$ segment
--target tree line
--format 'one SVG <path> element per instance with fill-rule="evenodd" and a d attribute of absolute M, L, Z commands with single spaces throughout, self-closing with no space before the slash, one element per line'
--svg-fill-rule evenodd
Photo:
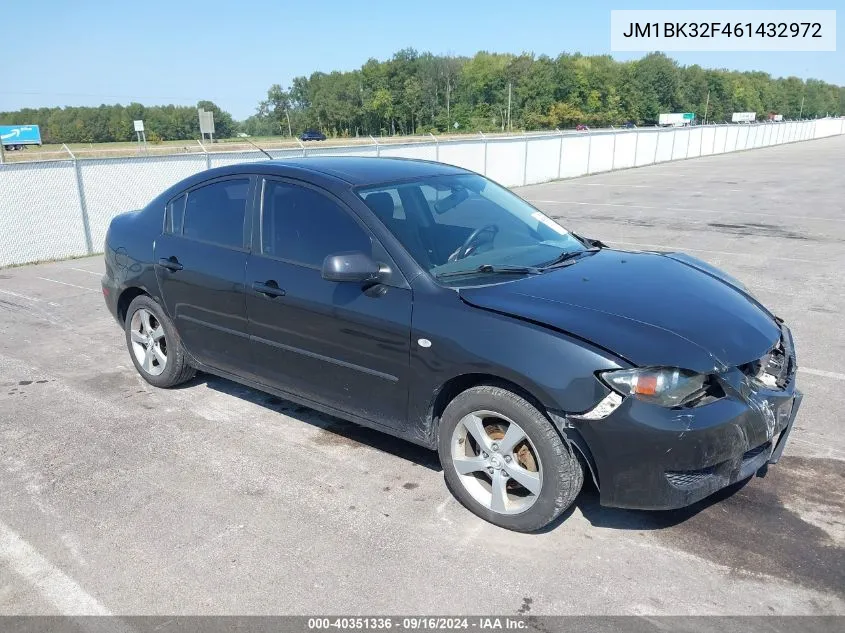
<path fill-rule="evenodd" d="M 217 138 L 231 137 L 240 131 L 255 136 L 297 135 L 310 127 L 332 136 L 349 136 L 569 128 L 581 123 L 593 126 L 619 125 L 630 120 L 638 124 L 655 123 L 661 112 L 695 112 L 698 120 L 717 121 L 730 120 L 732 112 L 756 112 L 760 119 L 773 112 L 791 118 L 845 114 L 845 88 L 813 79 L 775 78 L 764 72 L 743 72 L 680 65 L 662 53 L 652 53 L 636 61 L 620 62 L 607 55 L 591 56 L 564 53 L 556 57 L 479 52 L 472 57 L 435 55 L 404 48 L 387 61 L 369 60 L 359 69 L 346 72 L 318 72 L 294 78 L 290 86 L 272 85 L 252 116 L 239 123 L 213 103 L 203 100 L 197 105 L 214 111 Z M 135 103 L 94 107 L 29 109 L 0 114 L 0 124 L 40 124 L 45 142 L 100 142 L 134 139 L 132 120 L 144 119 L 149 140 L 194 139 L 200 137 L 195 106 L 146 106 Z"/>
<path fill-rule="evenodd" d="M 707 121 L 729 121 L 733 112 L 756 112 L 760 119 L 772 112 L 791 118 L 845 114 L 845 88 L 812 79 L 774 78 L 764 72 L 742 72 L 680 65 L 662 53 L 652 53 L 637 61 L 619 62 L 607 55 L 591 56 L 564 53 L 554 58 L 529 54 L 518 55 L 481 52 L 470 58 L 434 55 L 405 48 L 386 61 L 369 60 L 360 69 L 348 72 L 313 73 L 308 77 L 296 77 L 288 89 L 273 84 L 253 115 L 241 124 L 245 132 L 257 135 L 296 133 L 310 126 L 336 136 L 374 135 L 461 131 L 493 131 L 546 129 L 572 127 L 580 123 L 597 126 L 616 125 L 629 121 L 641 124 L 656 123 L 660 112 L 694 112 L 701 121 L 707 112 Z"/>
<path fill-rule="evenodd" d="M 102 105 L 98 107 L 28 108 L 13 112 L 0 112 L 0 124 L 9 125 L 39 124 L 43 143 L 94 143 L 135 140 L 133 120 L 143 120 L 147 141 L 199 139 L 200 135 L 197 109 L 212 110 L 214 114 L 215 135 L 221 138 L 235 136 L 238 127 L 232 116 L 210 101 L 201 101 L 195 106 L 145 106 L 139 103 L 131 103 L 127 105 Z"/>

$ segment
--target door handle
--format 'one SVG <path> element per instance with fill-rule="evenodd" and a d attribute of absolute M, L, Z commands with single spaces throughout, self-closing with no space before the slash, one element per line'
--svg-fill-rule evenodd
<path fill-rule="evenodd" d="M 169 258 L 161 258 L 158 260 L 158 264 L 163 267 L 168 269 L 173 272 L 183 270 L 183 265 L 179 263 L 177 258 L 174 255 Z"/>
<path fill-rule="evenodd" d="M 272 298 L 285 296 L 286 293 L 284 289 L 279 288 L 277 282 L 270 280 L 266 282 L 253 282 L 252 287 L 256 292 L 260 293 Z"/>

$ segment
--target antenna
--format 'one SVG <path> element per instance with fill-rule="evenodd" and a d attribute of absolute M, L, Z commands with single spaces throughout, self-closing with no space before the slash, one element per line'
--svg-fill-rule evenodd
<path fill-rule="evenodd" d="M 274 160 L 274 159 L 268 152 L 261 148 L 247 138 L 245 137 L 244 136 L 244 140 L 267 156 L 270 160 Z"/>

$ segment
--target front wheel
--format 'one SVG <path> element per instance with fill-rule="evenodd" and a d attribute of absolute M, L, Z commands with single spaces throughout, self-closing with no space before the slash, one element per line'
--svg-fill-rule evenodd
<path fill-rule="evenodd" d="M 146 381 L 155 386 L 165 388 L 175 386 L 192 378 L 196 371 L 188 363 L 180 338 L 172 322 L 159 305 L 150 296 L 142 295 L 135 298 L 128 308 L 125 323 L 126 342 L 133 362 L 137 370 Z"/>
<path fill-rule="evenodd" d="M 543 528 L 555 519 L 574 502 L 583 484 L 583 467 L 549 421 L 536 407 L 520 396 L 502 387 L 483 385 L 463 391 L 446 408 L 440 422 L 438 452 L 448 486 L 457 499 L 472 512 L 495 525 L 520 532 L 531 532 Z"/>

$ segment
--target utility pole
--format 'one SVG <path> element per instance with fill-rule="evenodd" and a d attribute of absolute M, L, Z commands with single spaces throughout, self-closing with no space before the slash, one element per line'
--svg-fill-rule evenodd
<path fill-rule="evenodd" d="M 799 120 L 801 119 L 803 111 L 803 108 L 805 96 L 803 95 L 802 94 L 802 98 L 799 115 Z"/>
<path fill-rule="evenodd" d="M 507 124 L 508 132 L 512 132 L 511 117 L 511 109 L 512 87 L 512 82 L 509 82 L 508 87 L 508 94 L 507 117 Z"/>
<path fill-rule="evenodd" d="M 708 91 L 707 96 L 705 109 L 704 118 L 703 124 L 706 125 L 707 121 L 707 116 L 709 107 L 709 103 L 710 91 Z"/>
<path fill-rule="evenodd" d="M 288 108 L 286 106 L 285 111 L 288 127 L 289 132 L 289 136 L 292 137 L 292 131 Z"/>
<path fill-rule="evenodd" d="M 447 119 L 447 131 L 451 127 L 450 104 L 450 77 L 447 73 L 446 99 Z"/>

